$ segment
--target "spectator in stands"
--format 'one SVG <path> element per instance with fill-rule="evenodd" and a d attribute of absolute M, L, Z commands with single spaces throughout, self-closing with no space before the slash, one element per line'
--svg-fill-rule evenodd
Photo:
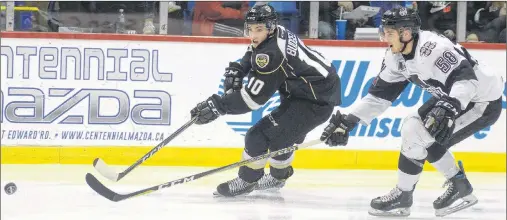
<path fill-rule="evenodd" d="M 467 37 L 467 41 L 472 42 L 476 41 L 492 43 L 505 43 L 506 41 L 505 35 L 506 23 L 506 2 L 487 2 L 483 8 L 477 8 L 471 20 L 469 16 L 467 29 L 469 32 Z"/>
<path fill-rule="evenodd" d="M 344 14 L 352 11 L 359 6 L 364 4 L 364 2 L 342 1 L 337 2 L 319 2 L 319 12 L 318 35 L 318 39 L 336 39 L 336 27 L 335 20 L 340 19 L 342 13 Z M 363 26 L 366 22 L 361 20 L 347 20 L 346 35 L 345 39 L 353 39 L 354 37 L 355 28 L 359 26 Z M 309 10 L 309 2 L 302 5 L 302 11 Z M 304 26 L 308 26 L 308 22 L 306 22 Z"/>
<path fill-rule="evenodd" d="M 475 31 L 481 28 L 487 23 L 493 19 L 490 19 L 484 22 L 484 20 L 489 18 L 491 16 L 482 16 L 481 18 L 482 22 L 477 22 L 475 21 L 476 15 L 480 14 L 480 10 L 481 12 L 487 6 L 488 2 L 484 1 L 469 1 L 471 2 L 467 2 L 467 21 L 466 30 L 469 31 Z"/>
<path fill-rule="evenodd" d="M 452 41 L 456 40 L 457 9 L 457 2 L 437 1 L 431 1 L 429 2 L 419 2 L 418 8 L 421 16 L 422 24 L 421 29 L 426 30 L 434 31 L 443 35 L 450 39 Z"/>
<path fill-rule="evenodd" d="M 417 2 L 413 1 L 337 1 L 325 2 L 321 1 L 319 4 L 319 8 L 318 39 L 335 39 L 335 20 L 339 19 L 341 13 L 347 13 L 352 11 L 360 6 L 364 6 L 379 7 L 380 9 L 378 14 L 369 19 L 365 19 L 353 20 L 349 19 L 347 23 L 347 28 L 346 39 L 354 39 L 354 34 L 357 27 L 379 27 L 381 15 L 386 11 L 394 7 L 402 5 L 406 7 L 409 3 L 411 8 L 417 8 Z M 309 15 L 309 2 L 301 2 L 301 12 L 306 19 Z M 302 29 L 306 31 L 309 25 L 307 20 L 303 20 Z"/>
<path fill-rule="evenodd" d="M 192 35 L 209 36 L 228 36 L 235 37 L 244 36 L 243 28 L 244 24 L 244 18 L 249 6 L 247 1 L 240 2 L 218 1 L 200 1 L 195 3 L 192 28 Z"/>

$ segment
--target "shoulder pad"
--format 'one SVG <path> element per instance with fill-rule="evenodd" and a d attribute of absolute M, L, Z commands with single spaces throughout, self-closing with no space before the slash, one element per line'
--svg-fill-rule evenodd
<path fill-rule="evenodd" d="M 417 51 L 419 56 L 419 60 L 421 63 L 430 62 L 437 59 L 438 57 L 442 56 L 443 53 L 447 51 L 450 52 L 454 52 L 454 47 L 452 46 L 447 45 L 445 42 L 441 42 L 429 40 L 429 41 L 424 42 L 419 49 L 419 51 Z"/>
<path fill-rule="evenodd" d="M 427 41 L 425 42 L 420 42 L 423 44 L 420 47 L 418 52 L 420 57 L 427 57 L 431 55 L 432 51 L 436 48 L 437 44 L 437 42 L 433 41 Z"/>
<path fill-rule="evenodd" d="M 276 51 L 276 47 L 273 51 L 273 49 L 269 51 L 267 50 L 260 51 L 254 55 L 256 57 L 252 57 L 256 72 L 260 74 L 270 74 L 274 72 L 279 69 L 283 61 L 283 54 L 277 50 Z"/>
<path fill-rule="evenodd" d="M 444 36 L 436 33 L 430 32 L 425 32 L 425 33 L 420 39 L 419 47 L 417 52 L 421 58 L 434 56 L 433 55 L 433 51 L 437 51 L 454 50 L 454 43 L 453 43 L 448 39 Z"/>

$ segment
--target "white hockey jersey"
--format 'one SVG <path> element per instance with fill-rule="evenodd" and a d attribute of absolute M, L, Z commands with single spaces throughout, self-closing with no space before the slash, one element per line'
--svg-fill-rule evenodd
<path fill-rule="evenodd" d="M 497 100 L 502 96 L 504 80 L 500 75 L 481 71 L 480 66 L 461 45 L 453 43 L 444 36 L 428 31 L 420 31 L 418 36 L 414 40 L 415 47 L 409 55 L 403 55 L 399 53 L 394 53 L 388 48 L 379 74 L 373 82 L 368 93 L 351 113 L 361 119 L 362 124 L 368 124 L 375 118 L 384 112 L 403 91 L 407 85 L 411 82 L 432 94 L 435 97 L 450 96 L 459 100 L 464 110 L 470 102 L 484 102 Z"/>

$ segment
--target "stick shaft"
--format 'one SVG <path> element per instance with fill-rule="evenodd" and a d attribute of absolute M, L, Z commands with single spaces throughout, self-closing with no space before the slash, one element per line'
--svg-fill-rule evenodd
<path fill-rule="evenodd" d="M 194 117 L 165 139 L 157 145 L 142 157 L 139 159 L 125 170 L 123 172 L 119 173 L 117 178 L 116 181 L 120 180 L 121 179 L 133 170 L 138 166 L 158 152 L 160 149 L 166 145 L 176 137 L 184 131 L 193 124 L 194 124 L 198 117 Z M 94 163 L 95 168 L 99 170 L 99 167 L 95 166 L 97 164 L 98 158 L 97 158 Z M 98 171 L 102 174 L 103 172 Z"/>

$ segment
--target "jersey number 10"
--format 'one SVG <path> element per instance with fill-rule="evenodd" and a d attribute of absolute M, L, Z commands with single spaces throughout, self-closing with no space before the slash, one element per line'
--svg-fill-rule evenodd
<path fill-rule="evenodd" d="M 247 86 L 247 87 L 253 95 L 258 95 L 265 83 L 261 80 L 254 77 L 250 78 L 249 82 Z"/>

